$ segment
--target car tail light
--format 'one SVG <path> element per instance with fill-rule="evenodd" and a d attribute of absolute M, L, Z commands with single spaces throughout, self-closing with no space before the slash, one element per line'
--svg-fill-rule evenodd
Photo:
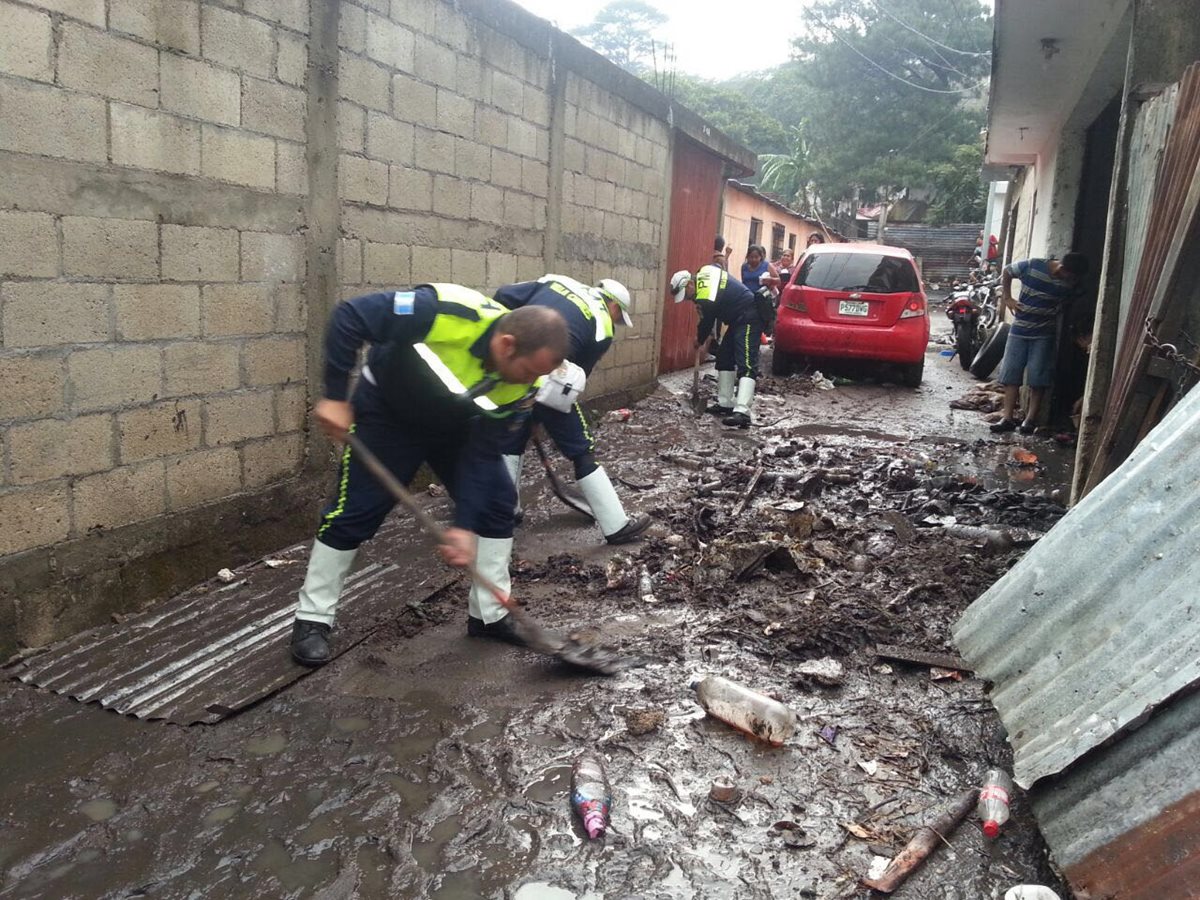
<path fill-rule="evenodd" d="M 900 316 L 901 319 L 922 316 L 926 314 L 926 306 L 925 299 L 920 295 L 913 295 L 907 302 Z"/>

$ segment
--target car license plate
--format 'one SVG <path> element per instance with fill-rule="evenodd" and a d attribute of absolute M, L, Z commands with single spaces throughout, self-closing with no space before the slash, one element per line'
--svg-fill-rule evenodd
<path fill-rule="evenodd" d="M 839 314 L 851 316 L 867 316 L 869 313 L 869 305 L 867 301 L 841 300 L 839 303 Z"/>

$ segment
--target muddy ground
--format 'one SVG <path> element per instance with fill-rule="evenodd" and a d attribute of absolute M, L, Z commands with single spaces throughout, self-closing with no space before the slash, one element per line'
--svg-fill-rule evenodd
<path fill-rule="evenodd" d="M 0 897 L 37 897 L 842 898 L 871 896 L 857 884 L 877 856 L 893 856 L 919 824 L 993 765 L 1011 762 L 1002 727 L 977 680 L 933 680 L 930 668 L 877 658 L 877 642 L 946 653 L 953 619 L 1063 513 L 1053 492 L 1067 481 L 1066 453 L 1044 438 L 991 437 L 982 414 L 948 407 L 973 382 L 931 344 L 923 387 L 915 391 L 872 380 L 819 389 L 808 375 L 763 380 L 754 429 L 733 432 L 687 408 L 688 372 L 671 376 L 623 422 L 600 422 L 601 452 L 628 504 L 656 515 L 656 536 L 631 549 L 599 546 L 595 530 L 554 503 L 530 459 L 523 492 L 529 515 L 518 537 L 517 593 L 546 625 L 584 624 L 651 663 L 611 679 L 580 677 L 527 652 L 464 638 L 465 588 L 460 583 L 396 620 L 321 671 L 219 726 L 186 728 L 136 721 L 7 681 L 0 685 Z M 1018 796 L 1011 825 L 989 846 L 970 817 L 894 897 L 951 900 L 993 899 L 1018 882 L 1044 883 L 1070 896 L 1054 876 L 1027 807 Z M 687 685 L 692 677 L 720 673 L 778 697 L 798 712 L 800 728 L 781 749 L 760 745 L 703 714 Z M 602 841 L 585 841 L 567 806 L 570 762 L 585 747 L 601 751 L 616 793 L 612 830 Z M 946 534 L 948 519 L 962 525 L 989 525 L 1009 532 L 999 545 Z M 827 657 L 845 669 L 841 683 L 828 686 L 800 673 L 805 663 Z M 717 776 L 731 777 L 740 793 L 732 804 L 707 799 Z M 652 579 L 653 603 L 640 596 L 642 568 Z M 1037 464 L 1016 465 L 1013 450 L 1036 454 Z"/>

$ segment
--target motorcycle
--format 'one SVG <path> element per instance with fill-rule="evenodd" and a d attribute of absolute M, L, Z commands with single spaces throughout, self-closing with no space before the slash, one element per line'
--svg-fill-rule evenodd
<path fill-rule="evenodd" d="M 976 351 L 983 341 L 985 332 L 982 322 L 982 308 L 975 303 L 976 292 L 974 288 L 967 291 L 952 293 L 947 308 L 947 315 L 953 323 L 954 345 L 961 367 L 965 370 L 969 369 Z"/>

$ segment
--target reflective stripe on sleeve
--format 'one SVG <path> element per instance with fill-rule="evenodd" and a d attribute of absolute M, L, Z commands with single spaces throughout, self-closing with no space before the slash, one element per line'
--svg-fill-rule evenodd
<path fill-rule="evenodd" d="M 468 395 L 468 389 L 438 355 L 426 343 L 415 343 L 413 347 L 427 365 L 450 392 L 456 395 Z M 482 410 L 486 412 L 491 412 L 498 409 L 497 405 L 487 397 L 481 396 L 472 398 L 474 403 Z"/>

